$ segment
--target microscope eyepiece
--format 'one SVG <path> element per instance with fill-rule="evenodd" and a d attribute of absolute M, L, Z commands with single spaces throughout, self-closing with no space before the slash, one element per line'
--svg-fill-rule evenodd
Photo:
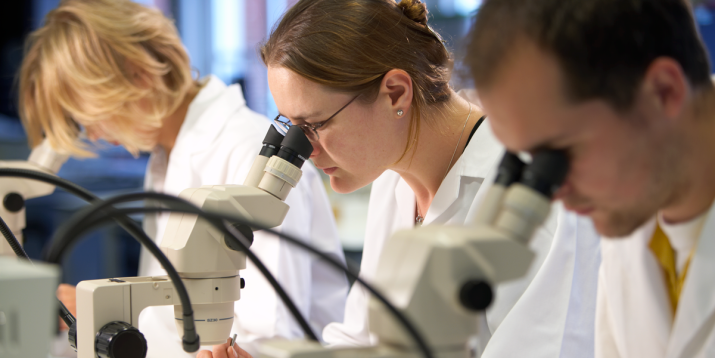
<path fill-rule="evenodd" d="M 284 137 L 273 125 L 271 125 L 263 141 L 263 145 L 259 154 L 260 155 L 269 158 L 278 153 L 280 147 Z"/>
<path fill-rule="evenodd" d="M 286 135 L 282 140 L 280 149 L 278 152 L 277 156 L 289 162 L 299 168 L 301 168 L 305 160 L 309 158 L 314 148 L 301 128 L 297 126 L 292 126 L 288 131 Z"/>
<path fill-rule="evenodd" d="M 525 163 L 514 153 L 506 151 L 499 165 L 497 176 L 495 180 L 495 184 L 504 185 L 502 186 L 507 187 L 516 182 L 521 178 Z"/>
<path fill-rule="evenodd" d="M 532 163 L 526 167 L 520 181 L 523 184 L 550 198 L 563 183 L 569 170 L 569 165 L 568 158 L 564 151 L 554 150 L 544 150 L 534 154 Z"/>

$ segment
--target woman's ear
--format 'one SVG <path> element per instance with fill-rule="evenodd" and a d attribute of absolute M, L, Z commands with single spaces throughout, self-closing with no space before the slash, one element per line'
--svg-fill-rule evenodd
<path fill-rule="evenodd" d="M 387 103 L 392 113 L 397 117 L 401 117 L 405 114 L 407 114 L 412 104 L 413 94 L 412 80 L 409 74 L 403 70 L 398 69 L 394 69 L 387 72 L 383 78 L 380 89 L 380 95 L 386 95 Z"/>

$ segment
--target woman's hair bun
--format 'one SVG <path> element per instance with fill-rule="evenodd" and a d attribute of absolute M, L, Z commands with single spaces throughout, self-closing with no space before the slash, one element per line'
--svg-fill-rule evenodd
<path fill-rule="evenodd" d="M 419 0 L 402 0 L 397 5 L 402 11 L 405 16 L 414 21 L 427 27 L 427 17 L 428 13 L 426 4 Z"/>

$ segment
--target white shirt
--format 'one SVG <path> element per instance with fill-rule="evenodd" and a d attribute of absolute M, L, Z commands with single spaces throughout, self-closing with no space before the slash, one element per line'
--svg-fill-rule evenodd
<path fill-rule="evenodd" d="M 698 358 L 715 357 L 715 282 L 712 277 L 715 272 L 715 211 L 712 206 L 707 212 L 692 221 L 678 225 L 660 224 L 676 251 L 680 270 L 694 248 L 693 254 L 678 302 L 677 312 L 673 313 L 662 269 L 649 247 L 656 224 L 655 217 L 627 237 L 602 240 L 603 263 L 600 269 L 596 326 L 596 358 Z"/>
<path fill-rule="evenodd" d="M 242 184 L 258 152 L 270 124 L 266 118 L 250 110 L 246 105 L 238 85 L 226 86 L 218 78 L 210 77 L 190 105 L 169 159 L 161 148 L 153 152 L 148 164 L 145 189 L 177 195 L 184 189 L 203 185 Z M 342 318 L 348 288 L 346 276 L 321 261 L 277 238 L 262 232 L 256 232 L 251 250 L 259 257 L 282 285 L 316 332 L 320 332 L 325 325 Z M 237 340 L 242 347 L 255 354 L 255 341 L 268 338 L 303 338 L 303 332 L 270 286 L 250 261 L 240 275 L 246 280 L 246 286 L 235 306 L 235 317 L 232 333 L 238 333 Z M 292 190 L 286 201 L 290 209 L 280 229 L 305 240 L 333 258 L 345 262 L 333 216 L 322 181 L 317 170 L 307 161 L 302 167 L 303 175 L 297 187 Z M 139 317 L 139 328 L 148 340 L 148 357 L 179 357 L 196 356 L 183 351 L 175 325 L 172 305 L 146 308 Z M 145 220 L 145 230 L 160 245 L 169 215 L 148 215 Z M 143 248 L 141 257 L 139 275 L 144 276 L 166 275 L 155 259 Z"/>
<path fill-rule="evenodd" d="M 599 239 L 589 220 L 566 212 L 560 204 L 555 204 L 545 225 L 539 229 L 530 243 L 530 248 L 537 253 L 532 266 L 524 278 L 496 286 L 496 300 L 487 313 L 488 327 L 493 334 L 482 357 L 593 357 L 593 332 L 596 296 L 597 273 L 600 262 Z M 485 181 L 491 182 L 504 149 L 493 136 L 487 119 L 479 128 L 439 188 L 422 225 L 443 224 L 464 224 L 473 214 L 486 191 L 482 185 Z M 385 240 L 397 230 L 410 228 L 414 226 L 415 197 L 410 187 L 397 173 L 388 170 L 374 182 L 371 192 L 364 248 L 360 276 L 370 283 L 377 274 L 377 265 Z M 355 284 L 350 291 L 343 323 L 332 323 L 322 332 L 326 342 L 334 346 L 360 346 L 377 344 L 376 337 L 369 335 L 367 317 L 369 293 L 360 286 Z M 489 332 L 484 332 L 482 340 L 489 339 Z"/>
<path fill-rule="evenodd" d="M 682 272 L 690 254 L 697 241 L 706 218 L 706 214 L 702 214 L 695 218 L 686 222 L 674 224 L 668 222 L 663 218 L 662 214 L 658 214 L 658 222 L 661 228 L 666 235 L 674 251 L 676 262 L 676 271 L 678 275 Z"/>

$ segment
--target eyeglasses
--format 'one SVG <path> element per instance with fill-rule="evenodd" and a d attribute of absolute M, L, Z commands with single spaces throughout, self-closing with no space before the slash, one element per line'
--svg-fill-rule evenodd
<path fill-rule="evenodd" d="M 331 116 L 327 119 L 321 122 L 313 124 L 303 123 L 305 124 L 296 124 L 296 126 L 300 127 L 311 142 L 315 142 L 319 140 L 319 135 L 317 130 L 323 127 L 328 122 L 336 116 L 356 99 L 361 95 L 358 95 L 353 98 L 346 104 Z M 280 114 L 274 118 L 274 122 L 278 128 L 276 129 L 282 130 L 285 134 L 293 125 L 289 119 Z"/>

